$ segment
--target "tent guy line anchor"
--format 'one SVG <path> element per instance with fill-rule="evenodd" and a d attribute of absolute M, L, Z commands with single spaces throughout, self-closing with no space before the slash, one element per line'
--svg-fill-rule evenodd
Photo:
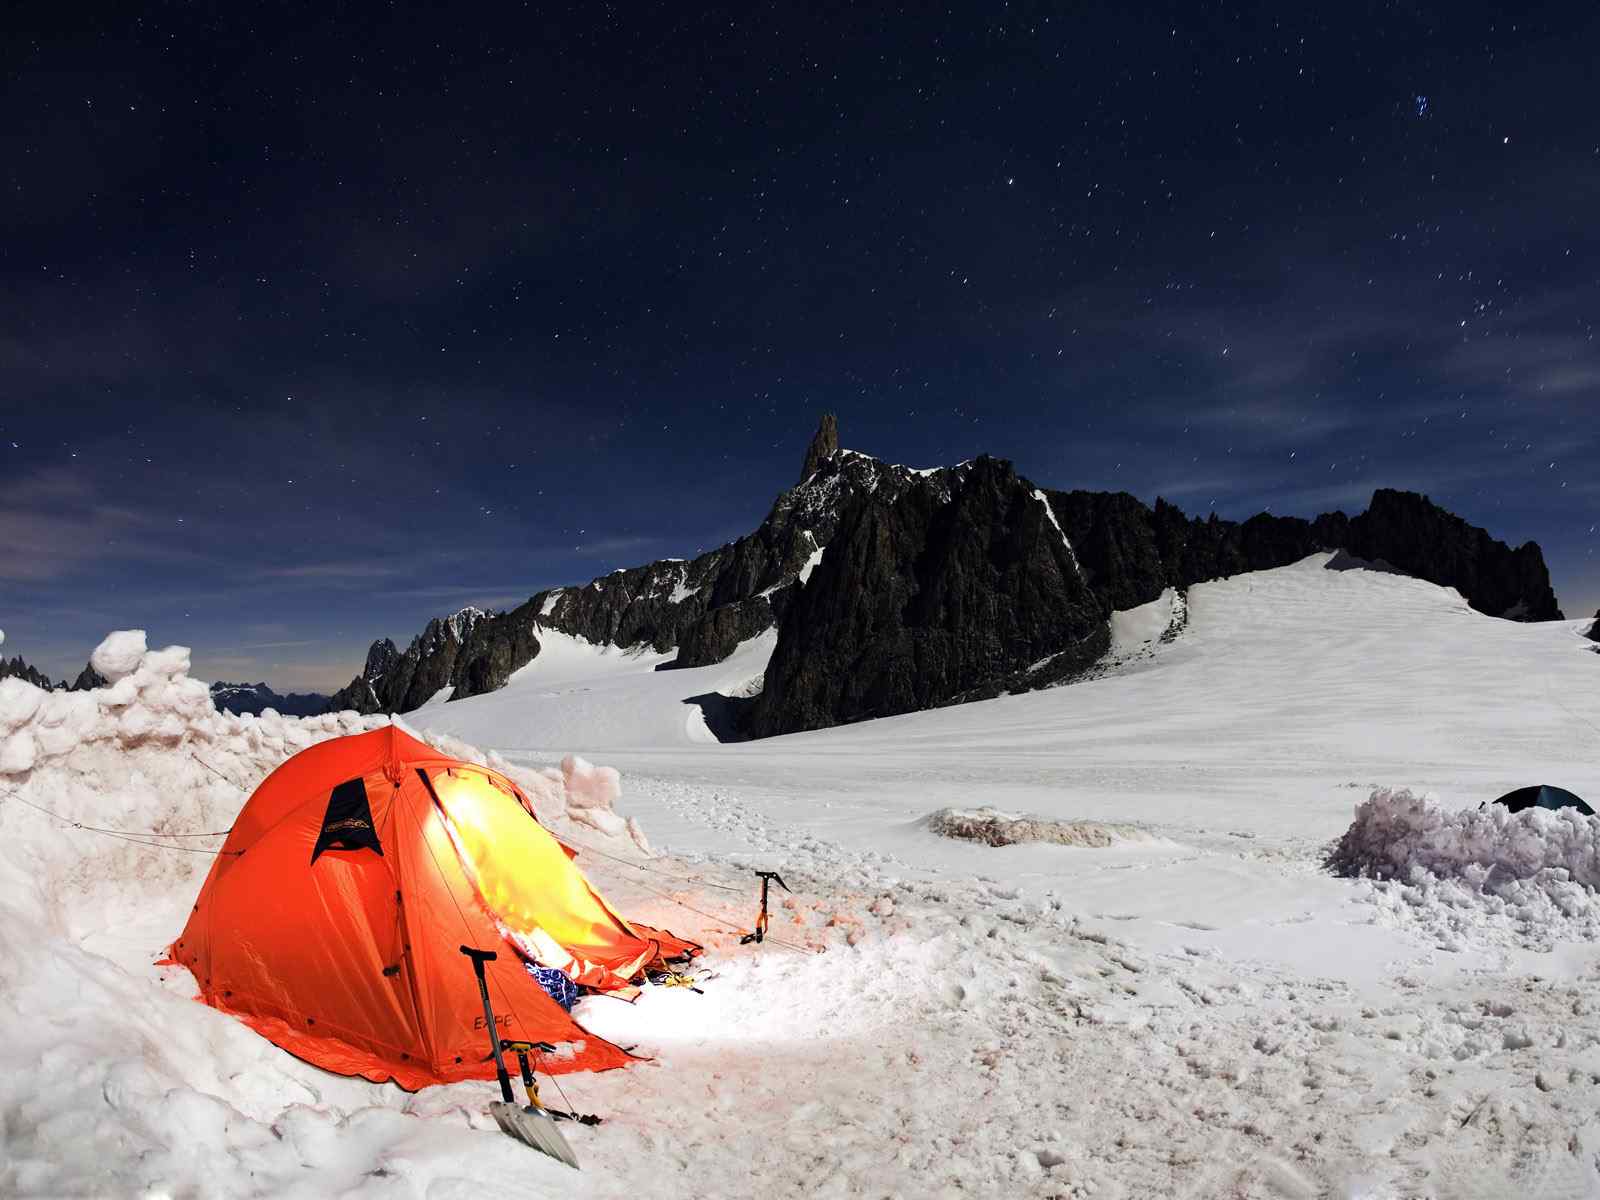
<path fill-rule="evenodd" d="M 792 892 L 776 871 L 756 870 L 756 875 L 761 879 L 760 909 L 754 931 L 740 939 L 741 945 L 753 942 L 759 944 L 765 940 L 769 919 L 768 909 L 769 883 L 774 881 L 787 892 Z"/>

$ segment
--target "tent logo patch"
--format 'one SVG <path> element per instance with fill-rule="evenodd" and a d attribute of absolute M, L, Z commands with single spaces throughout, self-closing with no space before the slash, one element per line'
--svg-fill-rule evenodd
<path fill-rule="evenodd" d="M 357 778 L 339 784 L 332 789 L 328 806 L 311 859 L 313 864 L 324 851 L 330 849 L 354 850 L 371 849 L 381 856 L 383 851 L 376 834 L 363 779 Z"/>

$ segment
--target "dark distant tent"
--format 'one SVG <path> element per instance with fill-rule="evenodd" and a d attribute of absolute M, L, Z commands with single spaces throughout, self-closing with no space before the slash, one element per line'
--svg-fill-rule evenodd
<path fill-rule="evenodd" d="M 1575 808 L 1583 815 L 1596 815 L 1593 809 L 1584 801 L 1574 794 L 1561 788 L 1545 785 L 1536 785 L 1518 789 L 1497 798 L 1494 802 L 1516 812 L 1533 807 L 1555 810 L 1567 807 Z"/>

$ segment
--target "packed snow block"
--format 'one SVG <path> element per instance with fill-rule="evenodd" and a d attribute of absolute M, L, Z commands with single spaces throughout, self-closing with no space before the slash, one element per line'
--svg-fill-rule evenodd
<path fill-rule="evenodd" d="M 1135 826 L 1087 821 L 1061 821 L 1010 814 L 988 807 L 975 810 L 944 808 L 930 815 L 925 822 L 931 832 L 947 838 L 977 842 L 994 847 L 1031 843 L 1044 843 L 1091 848 L 1103 848 L 1122 843 L 1153 841 L 1153 835 Z"/>
<path fill-rule="evenodd" d="M 1329 868 L 1342 875 L 1415 882 L 1429 877 L 1464 880 L 1480 888 L 1536 878 L 1569 881 L 1592 891 L 1600 886 L 1600 817 L 1586 816 L 1571 808 L 1553 811 L 1535 807 L 1514 813 L 1502 805 L 1490 804 L 1478 809 L 1446 810 L 1433 797 L 1415 795 L 1407 789 L 1378 789 L 1357 808 L 1353 823 L 1328 854 Z"/>
<path fill-rule="evenodd" d="M 114 683 L 135 672 L 141 664 L 147 650 L 146 633 L 142 630 L 115 631 L 105 638 L 91 655 L 90 666 L 109 682 Z"/>
<path fill-rule="evenodd" d="M 613 810 L 620 795 L 620 774 L 613 768 L 596 766 L 579 756 L 569 755 L 562 759 L 560 768 L 565 785 L 569 817 L 589 825 L 612 837 L 622 837 L 628 834 L 627 823 Z"/>
<path fill-rule="evenodd" d="M 19 730 L 8 734 L 0 744 L 0 775 L 21 775 L 31 770 L 37 758 L 35 739 L 28 730 Z"/>
<path fill-rule="evenodd" d="M 21 727 L 33 718 L 47 693 L 36 686 L 19 678 L 0 679 L 0 736 L 6 735 Z"/>
<path fill-rule="evenodd" d="M 136 667 L 152 676 L 170 679 L 179 676 L 188 676 L 191 663 L 191 653 L 189 647 L 177 646 L 168 646 L 162 650 L 146 652 Z"/>
<path fill-rule="evenodd" d="M 574 809 L 614 809 L 621 792 L 619 772 L 615 768 L 595 766 L 578 755 L 568 755 L 561 760 L 560 770 L 566 785 L 569 804 Z"/>

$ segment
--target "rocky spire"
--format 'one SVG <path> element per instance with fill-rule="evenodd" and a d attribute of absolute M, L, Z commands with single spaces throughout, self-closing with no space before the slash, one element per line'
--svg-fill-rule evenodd
<path fill-rule="evenodd" d="M 11 678 L 18 678 L 44 690 L 52 690 L 55 686 L 49 678 L 25 662 L 19 655 L 8 661 L 0 657 L 0 679 Z"/>
<path fill-rule="evenodd" d="M 816 433 L 807 449 L 800 479 L 802 483 L 817 470 L 824 459 L 836 452 L 839 448 L 837 419 L 835 413 L 823 413 Z"/>
<path fill-rule="evenodd" d="M 109 681 L 104 677 L 90 664 L 86 664 L 75 680 L 67 688 L 71 691 L 87 691 L 109 686 Z"/>

